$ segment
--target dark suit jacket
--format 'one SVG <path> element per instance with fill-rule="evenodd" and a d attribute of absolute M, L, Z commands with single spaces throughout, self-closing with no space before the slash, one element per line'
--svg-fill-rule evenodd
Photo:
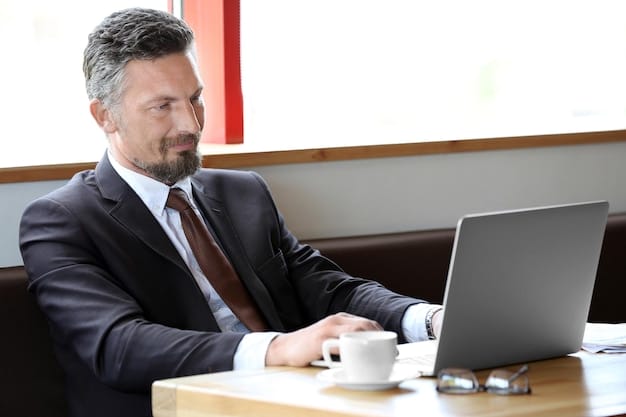
<path fill-rule="evenodd" d="M 49 321 L 58 357 L 66 373 L 68 398 L 74 416 L 150 416 L 150 387 L 153 380 L 232 369 L 233 355 L 243 334 L 220 332 L 205 299 L 187 267 L 156 220 L 131 188 L 118 176 L 105 155 L 94 170 L 78 173 L 65 186 L 31 203 L 23 214 L 20 231 L 20 245 L 32 292 Z M 291 331 L 310 324 L 332 313 L 344 311 L 378 320 L 386 329 L 397 331 L 402 342 L 401 317 L 408 306 L 421 301 L 396 295 L 373 282 L 348 276 L 335 264 L 310 247 L 299 243 L 286 227 L 263 180 L 253 172 L 202 170 L 192 177 L 194 197 L 238 273 L 274 330 Z"/>

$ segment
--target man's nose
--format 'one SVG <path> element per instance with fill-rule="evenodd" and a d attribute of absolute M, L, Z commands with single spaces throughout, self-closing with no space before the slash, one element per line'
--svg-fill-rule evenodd
<path fill-rule="evenodd" d="M 177 126 L 178 124 L 178 130 L 182 132 L 186 132 L 195 134 L 200 132 L 202 128 L 201 121 L 202 115 L 198 114 L 198 109 L 195 108 L 192 103 L 187 103 L 181 110 L 178 115 Z"/>

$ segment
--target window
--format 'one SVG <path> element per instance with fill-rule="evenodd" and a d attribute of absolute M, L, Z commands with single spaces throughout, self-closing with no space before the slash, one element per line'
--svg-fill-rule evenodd
<path fill-rule="evenodd" d="M 621 129 L 626 127 L 626 34 L 626 3 L 619 0 L 539 0 L 517 1 L 487 0 L 466 1 L 452 0 L 241 0 L 241 49 L 246 143 L 287 143 L 296 146 L 337 146 L 501 137 Z"/>
<path fill-rule="evenodd" d="M 0 85 L 3 95 L 0 105 L 3 139 L 6 148 L 0 154 L 0 167 L 50 164 L 67 162 L 68 154 L 74 162 L 99 160 L 106 146 L 106 139 L 89 114 L 82 70 L 82 57 L 88 34 L 105 16 L 116 10 L 132 6 L 142 6 L 168 10 L 168 0 L 118 0 L 96 1 L 73 0 L 67 1 L 33 0 L 24 1 L 0 0 L 0 36 L 3 53 L 2 75 Z"/>
<path fill-rule="evenodd" d="M 460 1 L 390 0 L 186 0 L 183 7 L 229 3 L 241 5 L 241 61 L 246 150 L 300 149 L 394 143 L 399 144 L 481 138 L 499 138 L 574 132 L 622 130 L 626 128 L 626 28 L 622 22 L 626 6 L 622 0 L 531 0 L 520 2 L 493 0 Z M 0 0 L 0 33 L 5 57 L 0 85 L 4 93 L 0 111 L 4 115 L 3 140 L 8 146 L 0 155 L 0 168 L 98 161 L 106 146 L 106 140 L 89 115 L 82 72 L 82 54 L 88 32 L 108 13 L 132 5 L 179 10 L 180 2 L 169 0 L 120 0 L 98 1 Z M 445 143 L 435 149 L 449 149 Z"/>

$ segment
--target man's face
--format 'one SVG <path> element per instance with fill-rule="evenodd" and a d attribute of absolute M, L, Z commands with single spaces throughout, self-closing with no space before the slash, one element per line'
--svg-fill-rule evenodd
<path fill-rule="evenodd" d="M 178 53 L 151 60 L 135 60 L 128 63 L 125 68 L 125 77 L 123 94 L 119 105 L 113 112 L 111 116 L 115 122 L 114 132 L 109 133 L 110 149 L 117 160 L 128 168 L 152 177 L 167 184 L 171 184 L 195 172 L 201 164 L 197 148 L 204 122 L 204 104 L 201 96 L 202 84 L 195 59 L 191 54 Z"/>

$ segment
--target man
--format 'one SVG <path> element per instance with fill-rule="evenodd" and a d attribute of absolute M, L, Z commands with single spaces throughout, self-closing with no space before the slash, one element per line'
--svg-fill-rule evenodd
<path fill-rule="evenodd" d="M 321 341 L 348 331 L 383 329 L 396 331 L 401 342 L 437 336 L 440 307 L 390 292 L 374 282 L 351 277 L 313 248 L 302 244 L 288 231 L 264 181 L 252 172 L 201 169 L 197 147 L 204 120 L 203 88 L 195 56 L 192 32 L 184 22 L 164 12 L 134 8 L 111 14 L 90 34 L 83 65 L 92 115 L 108 139 L 108 150 L 95 169 L 76 174 L 67 185 L 31 203 L 22 216 L 20 244 L 32 291 L 49 321 L 57 355 L 67 377 L 67 392 L 72 416 L 150 416 L 150 387 L 153 380 L 193 374 L 276 365 L 304 366 L 321 355 Z M 203 233 L 209 232 L 236 272 L 239 296 L 247 295 L 262 325 L 247 325 L 213 275 L 203 255 L 194 255 L 195 238 L 188 237 L 185 220 L 190 213 L 203 221 Z M 170 206 L 171 191 L 190 203 L 191 211 Z"/>

